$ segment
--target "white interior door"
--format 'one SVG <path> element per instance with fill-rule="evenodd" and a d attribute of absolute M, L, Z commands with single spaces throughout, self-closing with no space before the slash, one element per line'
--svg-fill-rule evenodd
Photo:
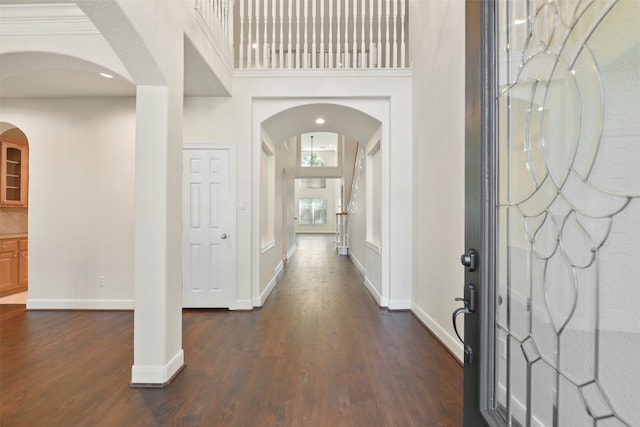
<path fill-rule="evenodd" d="M 231 227 L 232 223 L 229 206 L 229 151 L 225 149 L 185 149 L 183 159 L 183 166 L 185 175 L 183 193 L 183 234 L 184 238 L 183 257 L 183 308 L 228 308 L 232 262 Z"/>

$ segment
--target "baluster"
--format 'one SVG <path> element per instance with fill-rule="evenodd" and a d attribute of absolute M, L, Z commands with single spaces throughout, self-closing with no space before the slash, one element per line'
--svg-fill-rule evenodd
<path fill-rule="evenodd" d="M 296 49 L 295 53 L 296 59 L 296 68 L 301 68 L 300 57 L 300 41 L 301 37 L 300 32 L 300 21 L 301 17 L 300 8 L 300 0 L 296 0 L 296 16 L 297 22 L 296 45 Z"/>
<path fill-rule="evenodd" d="M 405 33 L 405 19 L 406 13 L 405 6 L 406 8 L 405 1 L 407 0 L 400 0 L 401 4 L 401 60 L 400 67 L 406 68 L 406 54 Z"/>
<path fill-rule="evenodd" d="M 352 50 L 353 68 L 358 68 L 358 60 L 359 54 L 358 56 L 357 33 L 357 21 L 358 23 L 357 15 L 358 11 L 357 10 L 358 0 L 351 0 L 353 3 L 353 39 Z"/>
<path fill-rule="evenodd" d="M 304 39 L 303 44 L 304 42 L 303 51 L 303 67 L 307 69 L 309 65 L 308 60 L 308 0 L 303 0 L 304 6 Z"/>
<path fill-rule="evenodd" d="M 262 67 L 262 62 L 260 59 L 260 5 L 263 3 L 259 0 L 256 0 L 256 3 L 254 9 L 255 14 L 254 19 L 256 26 L 256 36 L 254 42 L 251 46 L 255 52 L 254 53 L 256 57 L 256 62 L 254 66 L 256 68 Z"/>
<path fill-rule="evenodd" d="M 344 40 L 344 68 L 350 68 L 349 45 L 349 39 L 348 41 L 349 36 L 348 32 L 349 18 L 349 7 L 348 0 L 344 0 L 345 6 L 345 18 L 344 23 L 345 21 Z"/>
<path fill-rule="evenodd" d="M 397 29 L 398 11 L 398 7 L 397 0 L 393 0 L 393 68 L 398 68 L 398 44 Z"/>
<path fill-rule="evenodd" d="M 262 59 L 262 63 L 261 65 L 264 69 L 269 67 L 268 33 L 268 2 L 259 2 L 263 4 L 263 32 Z"/>
<path fill-rule="evenodd" d="M 390 68 L 390 28 L 391 24 L 390 19 L 390 9 L 391 3 L 390 5 L 391 0 L 385 0 L 386 25 L 386 32 L 385 55 L 385 62 L 384 64 L 385 68 Z"/>
<path fill-rule="evenodd" d="M 288 0 L 288 22 L 289 20 L 288 29 L 288 34 L 287 57 L 287 67 L 292 68 L 292 26 L 293 22 L 292 11 L 293 0 Z"/>
<path fill-rule="evenodd" d="M 341 15 L 342 11 L 341 4 L 341 0 L 337 0 L 336 7 L 336 21 L 337 19 L 336 28 L 336 59 L 335 57 L 336 64 L 336 68 L 340 68 L 342 66 L 343 62 L 341 58 L 341 39 L 340 41 L 341 35 Z"/>
<path fill-rule="evenodd" d="M 233 44 L 234 40 L 234 4 L 232 0 L 227 0 L 226 6 L 227 4 L 226 18 L 225 16 L 226 21 L 226 25 L 227 31 L 226 35 L 227 39 L 227 46 L 228 52 L 230 57 L 233 57 L 234 48 Z"/>
<path fill-rule="evenodd" d="M 279 43 L 279 68 L 281 69 L 283 68 L 284 52 L 283 37 L 284 15 L 284 0 L 280 0 L 279 5 L 280 28 L 279 35 L 280 38 Z"/>
<path fill-rule="evenodd" d="M 311 57 L 312 61 L 311 62 L 311 67 L 316 69 L 316 56 L 317 52 L 316 39 L 316 0 L 312 0 L 312 36 Z"/>
<path fill-rule="evenodd" d="M 239 68 L 242 69 L 244 68 L 244 34 L 243 36 L 244 30 L 244 4 L 245 0 L 239 0 L 240 7 L 239 10 L 240 23 L 239 36 L 240 37 L 239 44 Z"/>
<path fill-rule="evenodd" d="M 332 38 L 333 30 L 333 0 L 329 0 L 329 22 L 328 45 L 328 67 L 333 69 L 333 47 L 332 42 L 333 36 Z"/>
<path fill-rule="evenodd" d="M 247 48 L 247 68 L 252 68 L 253 66 L 252 60 L 253 40 L 252 36 L 253 8 L 253 0 L 248 0 L 248 28 L 247 45 L 246 50 Z"/>
<path fill-rule="evenodd" d="M 271 47 L 270 52 L 271 57 L 269 66 L 272 68 L 276 68 L 277 63 L 276 50 L 276 10 L 276 0 L 273 0 L 272 5 L 272 32 L 270 42 Z M 267 7 L 265 5 L 265 10 Z M 265 26 L 266 28 L 266 21 Z"/>
<path fill-rule="evenodd" d="M 366 0 L 361 0 L 361 55 L 360 68 L 367 68 L 367 53 L 365 47 L 365 33 L 366 11 Z"/>
<path fill-rule="evenodd" d="M 369 68 L 374 68 L 375 54 L 375 47 L 373 39 L 373 30 L 374 14 L 373 16 L 374 10 L 374 0 L 370 0 L 369 3 L 369 61 Z"/>
<path fill-rule="evenodd" d="M 382 0 L 378 0 L 377 16 L 378 20 L 377 37 L 377 66 L 379 69 L 382 65 L 382 32 L 381 28 L 382 24 Z"/>
<path fill-rule="evenodd" d="M 325 68 L 325 60 L 324 37 L 324 0 L 320 0 L 320 38 L 319 61 L 319 68 Z"/>

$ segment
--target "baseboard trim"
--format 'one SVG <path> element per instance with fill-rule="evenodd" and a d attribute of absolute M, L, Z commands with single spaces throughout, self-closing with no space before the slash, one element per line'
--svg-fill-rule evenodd
<path fill-rule="evenodd" d="M 166 365 L 160 366 L 132 366 L 132 379 L 129 385 L 132 388 L 162 388 L 169 384 L 185 367 L 184 360 L 184 351 L 181 349 Z"/>
<path fill-rule="evenodd" d="M 256 307 L 262 307 L 266 301 L 277 284 L 277 278 L 279 271 L 272 278 L 267 286 L 258 298 L 255 299 L 253 306 Z"/>
<path fill-rule="evenodd" d="M 297 245 L 295 244 L 294 243 L 288 251 L 287 254 L 287 259 L 291 258 L 296 251 L 297 249 Z"/>
<path fill-rule="evenodd" d="M 410 310 L 412 307 L 412 302 L 411 300 L 389 299 L 388 309 L 391 310 Z"/>
<path fill-rule="evenodd" d="M 254 306 L 252 300 L 236 300 L 236 302 L 235 307 L 229 309 L 232 311 L 248 311 L 253 310 Z"/>
<path fill-rule="evenodd" d="M 462 344 L 455 338 L 450 335 L 434 320 L 420 307 L 416 303 L 411 303 L 411 310 L 414 315 L 429 331 L 448 351 L 459 363 L 463 364 L 463 354 L 464 352 Z"/>
<path fill-rule="evenodd" d="M 348 256 L 349 256 L 351 260 L 363 276 L 366 276 L 366 270 L 364 267 L 356 257 L 350 252 L 349 252 Z"/>
<path fill-rule="evenodd" d="M 365 276 L 364 283 L 365 287 L 371 295 L 377 304 L 381 307 L 388 307 L 389 304 L 388 299 L 384 298 L 378 291 L 368 277 Z"/>
<path fill-rule="evenodd" d="M 134 300 L 114 300 L 92 299 L 38 299 L 28 298 L 26 304 L 26 310 L 134 310 Z"/>

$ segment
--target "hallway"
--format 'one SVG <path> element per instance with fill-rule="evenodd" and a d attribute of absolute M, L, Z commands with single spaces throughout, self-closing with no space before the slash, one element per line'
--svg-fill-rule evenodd
<path fill-rule="evenodd" d="M 348 257 L 336 255 L 332 241 L 334 236 L 300 235 L 297 250 L 287 264 L 277 286 L 263 308 L 248 312 L 233 312 L 218 310 L 185 310 L 183 316 L 183 344 L 187 366 L 167 389 L 127 389 L 133 353 L 133 314 L 129 312 L 25 312 L 21 305 L 1 305 L 0 394 L 1 426 L 73 426 L 84 425 L 111 426 L 175 426 L 462 426 L 462 367 L 409 312 L 391 312 L 379 309 L 362 284 L 362 277 Z"/>

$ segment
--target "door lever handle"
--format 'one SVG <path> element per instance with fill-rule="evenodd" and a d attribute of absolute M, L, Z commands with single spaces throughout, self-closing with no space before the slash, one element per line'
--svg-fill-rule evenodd
<path fill-rule="evenodd" d="M 473 351 L 470 345 L 465 343 L 459 333 L 456 322 L 457 315 L 471 313 L 471 311 L 465 306 L 455 310 L 452 315 L 452 319 L 454 330 L 458 338 L 462 343 L 464 348 L 465 358 L 468 364 L 473 364 Z M 456 300 L 460 300 L 457 297 Z"/>
<path fill-rule="evenodd" d="M 466 307 L 462 307 L 457 309 L 452 313 L 452 319 L 454 330 L 459 340 L 464 344 L 464 340 L 459 333 L 457 326 L 456 320 L 458 315 L 470 313 L 470 310 Z"/>

